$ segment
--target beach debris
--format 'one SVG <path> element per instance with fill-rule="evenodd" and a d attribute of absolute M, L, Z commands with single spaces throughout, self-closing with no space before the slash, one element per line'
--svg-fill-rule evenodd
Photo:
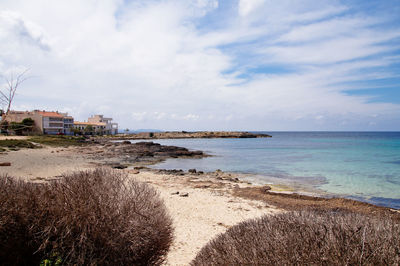
<path fill-rule="evenodd" d="M 1 164 L 0 162 L 0 166 L 11 166 L 11 163 L 9 162 L 2 162 Z"/>
<path fill-rule="evenodd" d="M 188 197 L 189 195 L 189 193 L 185 192 L 182 193 L 178 196 L 183 197 Z"/>
<path fill-rule="evenodd" d="M 218 222 L 217 225 L 220 226 L 227 228 L 229 228 L 231 227 L 221 222 Z"/>
<path fill-rule="evenodd" d="M 196 173 L 197 172 L 196 169 L 189 169 L 188 172 L 191 173 Z"/>

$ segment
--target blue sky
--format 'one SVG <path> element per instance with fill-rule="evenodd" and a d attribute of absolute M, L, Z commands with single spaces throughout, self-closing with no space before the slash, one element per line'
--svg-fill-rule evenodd
<path fill-rule="evenodd" d="M 3 77 L 30 67 L 30 78 L 22 85 L 15 100 L 14 109 L 22 110 L 41 109 L 67 111 L 78 120 L 85 120 L 90 114 L 101 113 L 111 116 L 124 128 L 156 128 L 170 130 L 400 130 L 400 1 L 300 1 L 244 0 L 232 1 L 204 0 L 124 1 L 120 0 L 54 1 L 2 0 L 0 4 L 0 73 Z"/>

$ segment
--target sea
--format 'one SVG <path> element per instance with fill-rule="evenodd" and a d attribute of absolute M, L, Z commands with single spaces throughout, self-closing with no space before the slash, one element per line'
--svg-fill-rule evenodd
<path fill-rule="evenodd" d="M 199 171 L 214 171 L 218 169 L 229 172 L 234 172 L 251 182 L 259 184 L 278 184 L 291 186 L 299 191 L 316 193 L 325 196 L 336 196 L 354 199 L 392 208 L 400 209 L 400 132 L 254 132 L 270 134 L 273 138 L 233 139 L 175 139 L 153 140 L 163 145 L 171 145 L 185 147 L 191 150 L 201 150 L 212 156 L 200 159 L 169 159 L 152 167 L 162 169 L 181 169 L 186 170 L 194 168 Z"/>

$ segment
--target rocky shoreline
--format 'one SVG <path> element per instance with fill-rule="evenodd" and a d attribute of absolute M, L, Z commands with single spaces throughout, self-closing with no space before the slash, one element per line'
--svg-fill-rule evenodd
<path fill-rule="evenodd" d="M 310 209 L 308 208 L 323 210 L 339 208 L 373 215 L 386 215 L 393 216 L 400 221 L 400 214 L 389 209 L 358 201 L 348 199 L 303 193 L 285 185 L 255 185 L 241 178 L 238 174 L 226 172 L 219 170 L 212 172 L 197 171 L 196 169 L 189 169 L 187 172 L 180 169 L 169 170 L 165 169 L 156 169 L 148 168 L 148 166 L 156 164 L 170 158 L 202 158 L 210 156 L 201 151 L 192 151 L 182 147 L 161 145 L 153 142 L 140 142 L 132 143 L 126 140 L 119 142 L 110 141 L 109 139 L 100 141 L 93 139 L 93 143 L 85 148 L 82 152 L 89 158 L 94 161 L 97 166 L 105 166 L 117 169 L 125 169 L 134 174 L 142 172 L 150 172 L 159 175 L 166 175 L 172 178 L 187 179 L 187 184 L 193 185 L 193 188 L 214 189 L 221 189 L 226 190 L 234 196 L 261 201 L 265 201 L 269 205 L 288 210 L 303 209 Z"/>
<path fill-rule="evenodd" d="M 159 175 L 170 176 L 170 181 L 184 184 L 195 189 L 205 189 L 213 191 L 216 193 L 227 193 L 235 197 L 239 197 L 244 199 L 264 202 L 267 206 L 287 211 L 300 210 L 336 211 L 341 210 L 352 212 L 360 213 L 374 217 L 388 217 L 400 222 L 400 211 L 355 200 L 337 197 L 324 197 L 320 195 L 308 195 L 291 191 L 282 192 L 281 185 L 255 185 L 245 180 L 239 179 L 237 174 L 217 170 L 213 172 L 205 172 L 192 169 L 185 171 L 178 169 L 169 170 L 165 169 L 154 169 L 143 166 L 135 167 L 129 171 L 134 174 L 138 174 L 141 172 L 147 172 Z M 185 196 L 190 196 L 183 192 Z"/>
<path fill-rule="evenodd" d="M 174 139 L 195 138 L 267 138 L 272 137 L 271 135 L 258 133 L 243 132 L 231 131 L 200 131 L 196 132 L 178 131 L 173 131 L 171 132 L 143 132 L 135 134 L 122 134 L 111 136 L 105 137 L 108 139 L 112 138 L 116 140 L 137 139 Z"/>
<path fill-rule="evenodd" d="M 140 142 L 132 143 L 126 140 L 121 142 L 115 142 L 108 140 L 103 141 L 93 140 L 93 143 L 81 151 L 91 159 L 95 161 L 100 165 L 112 166 L 112 168 L 123 169 L 129 166 L 140 166 L 153 164 L 161 162 L 169 158 L 202 158 L 210 156 L 201 151 L 192 151 L 182 147 L 161 145 L 153 142 Z"/>

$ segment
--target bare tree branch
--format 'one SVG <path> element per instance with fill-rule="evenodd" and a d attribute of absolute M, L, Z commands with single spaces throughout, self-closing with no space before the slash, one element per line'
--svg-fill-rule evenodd
<path fill-rule="evenodd" d="M 20 84 L 24 82 L 25 80 L 29 78 L 24 75 L 30 70 L 26 69 L 20 73 L 15 77 L 15 73 L 13 72 L 11 73 L 10 78 L 5 78 L 7 84 L 5 89 L 0 89 L 0 102 L 4 105 L 6 105 L 5 115 L 7 115 L 11 109 L 12 104 L 15 96 L 15 94 Z"/>

